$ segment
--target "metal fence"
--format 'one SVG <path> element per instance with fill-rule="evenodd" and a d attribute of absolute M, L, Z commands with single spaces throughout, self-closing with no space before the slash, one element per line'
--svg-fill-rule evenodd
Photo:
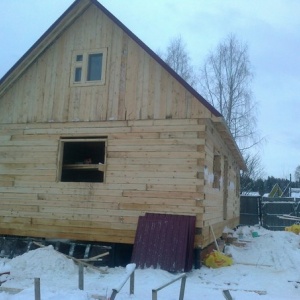
<path fill-rule="evenodd" d="M 261 197 L 255 196 L 241 196 L 240 201 L 240 224 L 243 225 L 247 225 L 251 226 L 262 223 L 261 222 Z"/>
<path fill-rule="evenodd" d="M 278 218 L 284 215 L 289 215 L 293 216 L 300 217 L 300 198 L 271 198 L 252 196 L 241 196 L 240 207 L 240 224 L 243 225 L 250 225 L 250 226 L 258 224 L 269 230 L 284 230 L 285 227 L 293 225 L 295 221 Z"/>

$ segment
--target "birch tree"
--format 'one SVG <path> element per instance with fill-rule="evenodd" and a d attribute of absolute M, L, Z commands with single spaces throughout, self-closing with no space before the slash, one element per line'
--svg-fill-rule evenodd
<path fill-rule="evenodd" d="M 173 38 L 170 42 L 165 53 L 158 54 L 165 62 L 185 80 L 195 88 L 199 86 L 199 91 L 223 116 L 226 123 L 242 153 L 249 171 L 242 173 L 241 183 L 246 182 L 244 179 L 251 178 L 255 179 L 259 177 L 264 173 L 260 163 L 259 155 L 253 151 L 254 147 L 262 142 L 257 131 L 256 104 L 252 96 L 251 84 L 253 77 L 248 52 L 248 45 L 242 43 L 233 35 L 229 35 L 224 41 L 219 44 L 215 50 L 210 52 L 204 62 L 203 66 L 200 70 L 200 76 L 195 74 L 194 69 L 190 62 L 190 57 L 186 49 L 186 45 L 180 36 Z M 243 184 L 240 189 L 243 190 Z"/>
<path fill-rule="evenodd" d="M 197 82 L 195 73 L 193 67 L 191 63 L 191 59 L 186 48 L 186 45 L 181 36 L 178 36 L 171 39 L 169 44 L 167 47 L 166 52 L 162 53 L 163 52 L 158 51 L 158 55 L 179 75 L 194 88 Z"/>
<path fill-rule="evenodd" d="M 207 57 L 201 70 L 200 81 L 201 94 L 222 114 L 245 160 L 248 170 L 241 173 L 241 191 L 247 189 L 246 183 L 248 178 L 256 179 L 263 175 L 259 154 L 254 151 L 255 146 L 260 145 L 262 141 L 257 130 L 257 104 L 254 100 L 252 95 L 251 84 L 253 77 L 248 52 L 248 45 L 242 43 L 233 35 L 229 35 L 224 41 L 220 43 L 214 51 L 211 51 Z"/>
<path fill-rule="evenodd" d="M 256 130 L 257 119 L 256 118 L 256 104 L 253 99 L 251 89 L 251 83 L 253 76 L 250 63 L 247 44 L 240 43 L 234 35 L 229 35 L 224 41 L 219 44 L 215 50 L 210 52 L 204 63 L 200 77 L 201 94 L 222 114 L 229 128 L 239 147 L 242 152 L 254 146 L 260 141 Z"/>

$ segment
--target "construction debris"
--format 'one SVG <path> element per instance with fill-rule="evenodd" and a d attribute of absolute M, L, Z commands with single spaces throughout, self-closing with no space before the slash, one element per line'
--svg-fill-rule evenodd
<path fill-rule="evenodd" d="M 208 255 L 204 261 L 204 263 L 207 267 L 214 268 L 218 268 L 222 267 L 231 266 L 233 263 L 233 259 L 225 254 L 218 251 L 214 251 Z"/>
<path fill-rule="evenodd" d="M 102 267 L 106 266 L 113 267 L 115 262 L 114 261 L 114 255 L 108 255 L 108 252 L 113 254 L 116 250 L 113 244 L 105 244 L 80 241 L 63 240 L 55 239 L 48 239 L 36 238 L 24 237 L 4 236 L 0 236 L 0 258 L 5 258 L 12 259 L 25 253 L 38 248 L 38 244 L 46 246 L 52 245 L 55 250 L 59 252 L 92 264 L 98 267 Z"/>
<path fill-rule="evenodd" d="M 105 274 L 107 273 L 107 268 L 102 268 L 96 267 L 86 262 L 81 259 L 78 259 L 60 252 L 54 249 L 57 253 L 58 252 L 68 258 L 73 260 L 75 263 L 80 264 L 81 264 L 87 267 L 98 271 Z M 40 243 L 36 242 L 33 243 L 40 247 L 46 247 L 46 246 Z M 101 254 L 101 257 L 108 255 L 109 255 L 109 252 L 108 252 Z M 95 257 L 100 257 L 100 255 L 99 255 Z"/>
<path fill-rule="evenodd" d="M 285 215 L 278 216 L 278 218 L 283 219 L 289 220 L 296 221 L 300 222 L 300 217 L 290 215 L 284 214 Z"/>
<path fill-rule="evenodd" d="M 204 260 L 204 264 L 208 267 L 214 268 L 218 268 L 232 265 L 233 263 L 233 259 L 220 251 L 219 245 L 215 236 L 212 226 L 210 226 L 210 229 L 212 233 L 214 240 L 215 246 L 217 250 L 214 251 L 208 254 L 206 258 Z"/>
<path fill-rule="evenodd" d="M 10 271 L 6 271 L 4 272 L 0 272 L 0 285 L 5 282 L 7 281 L 7 275 L 10 275 Z"/>
<path fill-rule="evenodd" d="M 298 224 L 294 224 L 294 225 L 287 227 L 285 227 L 285 231 L 287 231 L 295 233 L 295 234 L 299 235 L 300 231 L 300 225 Z"/>

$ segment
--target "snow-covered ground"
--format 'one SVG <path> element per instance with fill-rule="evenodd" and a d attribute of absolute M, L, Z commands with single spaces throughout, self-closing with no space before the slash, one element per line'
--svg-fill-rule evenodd
<path fill-rule="evenodd" d="M 213 269 L 203 266 L 199 269 L 188 272 L 184 297 L 185 300 L 206 299 L 225 299 L 222 290 L 229 290 L 232 297 L 236 300 L 258 299 L 262 300 L 287 299 L 300 299 L 300 236 L 290 232 L 272 232 L 262 228 L 246 227 L 240 227 L 242 239 L 246 242 L 246 247 L 226 246 L 225 252 L 232 255 L 234 262 L 233 266 Z M 118 286 L 128 271 L 128 268 L 108 268 L 106 275 L 91 269 L 84 269 L 84 291 L 78 290 L 78 266 L 70 259 L 57 252 L 50 246 L 28 252 L 11 260 L 0 259 L 0 271 L 10 270 L 10 275 L 1 275 L 0 281 L 8 280 L 2 284 L 1 288 L 8 288 L 23 289 L 19 293 L 13 294 L 6 292 L 0 292 L 0 300 L 23 300 L 34 299 L 34 278 L 40 278 L 42 300 L 80 300 L 97 299 L 96 295 L 101 295 L 105 299 L 109 297 L 113 288 Z M 139 299 L 143 300 L 152 299 L 152 289 L 160 286 L 178 276 L 180 274 L 171 274 L 165 271 L 156 269 L 136 269 L 135 274 L 135 288 L 134 295 L 129 295 L 129 282 L 126 283 L 117 296 L 117 300 Z M 178 281 L 158 292 L 158 300 L 177 300 L 179 296 L 180 281 Z M 251 230 L 258 232 L 259 237 L 252 238 Z"/>

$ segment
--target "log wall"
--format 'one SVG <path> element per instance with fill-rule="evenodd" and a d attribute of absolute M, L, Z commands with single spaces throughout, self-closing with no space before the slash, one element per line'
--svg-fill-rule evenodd
<path fill-rule="evenodd" d="M 214 239 L 208 225 L 214 226 L 215 234 L 220 236 L 224 226 L 237 226 L 239 213 L 238 180 L 239 169 L 223 135 L 214 122 L 212 112 L 189 90 L 118 26 L 101 11 L 90 6 L 50 43 L 32 62 L 28 68 L 17 74 L 14 83 L 0 88 L 0 234 L 110 242 L 133 243 L 138 217 L 148 212 L 190 215 L 197 217 L 195 247 L 204 247 Z M 61 182 L 61 138 L 106 137 L 106 165 L 104 182 Z M 107 55 L 105 62 L 105 81 L 101 84 L 76 86 L 71 82 L 74 51 L 86 51 L 105 48 Z M 220 156 L 220 183 L 218 189 L 213 186 L 215 154 Z"/>
<path fill-rule="evenodd" d="M 0 234 L 4 234 L 112 242 L 133 243 L 138 217 L 148 212 L 157 213 L 166 213 L 197 216 L 197 228 L 201 228 L 205 231 L 208 225 L 223 223 L 222 190 L 212 188 L 206 169 L 210 169 L 212 154 L 208 149 L 211 142 L 206 135 L 208 121 L 179 119 L 174 120 L 122 121 L 56 124 L 31 124 L 1 125 L 0 166 L 0 222 Z M 107 136 L 106 172 L 104 183 L 60 182 L 58 176 L 59 141 L 61 137 L 94 136 Z M 237 197 L 231 194 L 228 209 L 228 219 L 235 217 Z M 211 241 L 209 233 L 202 234 L 198 231 L 196 243 L 199 247 Z M 236 175 L 231 171 L 232 178 Z"/>

